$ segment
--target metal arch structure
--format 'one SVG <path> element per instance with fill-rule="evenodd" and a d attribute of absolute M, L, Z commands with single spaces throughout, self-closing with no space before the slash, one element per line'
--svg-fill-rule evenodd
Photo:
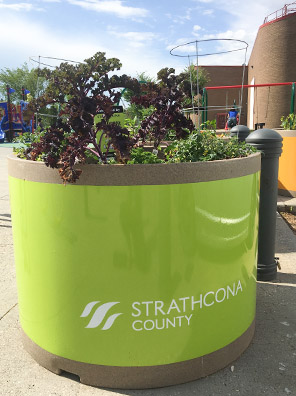
<path fill-rule="evenodd" d="M 41 59 L 49 59 L 61 61 L 69 63 L 68 62 L 79 64 L 82 64 L 83 62 L 76 61 L 67 59 L 52 57 L 46 56 L 42 56 L 38 55 L 40 56 L 30 56 L 28 60 L 37 63 L 38 63 L 38 67 L 37 84 L 36 90 L 37 98 L 39 97 L 39 75 L 40 65 L 52 68 L 55 68 L 56 66 L 48 64 L 48 63 L 41 62 Z M 38 114 L 40 115 L 48 117 L 55 117 L 57 116 L 52 116 L 45 114 Z M 38 113 L 35 114 L 36 120 L 36 124 L 37 126 Z M 36 59 L 34 58 L 38 58 L 38 60 Z"/>
<path fill-rule="evenodd" d="M 199 57 L 225 54 L 240 51 L 245 51 L 244 58 L 242 80 L 241 88 L 241 92 L 239 100 L 239 109 L 241 110 L 242 106 L 243 91 L 244 85 L 244 81 L 247 51 L 248 47 L 248 43 L 242 40 L 225 38 L 225 39 L 222 38 L 218 39 L 212 39 L 196 40 L 189 42 L 176 46 L 170 50 L 170 55 L 182 58 L 188 58 L 190 75 L 191 92 L 192 110 L 195 115 L 194 97 L 193 90 L 193 85 L 191 69 L 191 57 L 196 59 L 197 93 L 199 93 L 198 71 L 199 67 L 199 63 L 198 61 Z M 226 50 L 202 54 L 199 53 L 199 44 L 206 42 L 234 42 L 243 44 L 241 47 L 236 49 L 230 50 Z M 181 54 L 177 52 L 178 49 L 195 45 L 195 54 Z M 202 113 L 202 122 L 204 123 L 207 119 L 207 98 L 203 96 L 202 100 L 205 107 Z M 197 109 L 198 117 L 198 128 L 199 130 L 200 122 L 199 118 L 200 116 L 200 110 L 199 99 L 198 101 Z M 241 111 L 239 113 L 239 121 L 240 117 Z"/>
<path fill-rule="evenodd" d="M 40 59 L 50 59 L 57 60 L 61 61 L 74 63 L 78 64 L 82 64 L 83 62 L 71 60 L 60 58 L 44 56 L 40 56 L 41 55 L 37 56 L 33 56 L 29 57 L 29 60 L 33 62 L 38 63 L 38 65 L 41 65 L 54 68 L 57 67 L 49 64 L 48 64 L 40 62 Z M 37 60 L 33 58 L 38 58 L 38 60 Z"/>
<path fill-rule="evenodd" d="M 229 53 L 238 51 L 245 50 L 248 48 L 248 43 L 242 40 L 236 39 L 230 39 L 227 38 L 223 39 L 211 39 L 197 40 L 189 42 L 179 45 L 175 47 L 170 50 L 170 53 L 172 56 L 183 57 L 187 58 L 188 56 L 191 57 L 196 57 L 196 54 L 191 55 L 187 54 L 182 55 L 174 53 L 172 52 L 180 48 L 184 47 L 188 45 L 196 44 L 204 42 L 208 42 L 225 41 L 239 42 L 244 44 L 246 45 L 242 47 L 237 49 L 224 51 L 215 52 L 204 54 L 198 54 L 199 57 L 206 56 L 216 55 Z"/>

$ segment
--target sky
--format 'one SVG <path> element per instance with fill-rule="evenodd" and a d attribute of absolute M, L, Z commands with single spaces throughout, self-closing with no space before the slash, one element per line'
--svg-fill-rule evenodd
<path fill-rule="evenodd" d="M 143 72 L 154 78 L 161 67 L 173 67 L 179 73 L 191 62 L 207 65 L 241 65 L 248 61 L 258 29 L 266 16 L 286 5 L 282 0 L 148 0 L 30 0 L 18 2 L 14 0 L 0 0 L 0 27 L 1 41 L 0 69 L 21 67 L 25 62 L 31 67 L 37 67 L 39 62 L 54 66 L 60 62 L 49 57 L 78 61 L 82 61 L 99 51 L 105 52 L 107 57 L 118 57 L 123 65 L 121 72 L 134 76 Z M 220 55 L 212 54 L 234 49 L 238 51 Z M 228 40 L 231 39 L 245 41 L 248 45 L 247 52 L 245 43 Z M 182 56 L 171 56 L 170 51 L 177 46 L 173 54 Z M 201 41 L 210 39 L 228 39 L 216 41 Z M 182 46 L 190 41 L 194 43 Z M 195 55 L 197 48 L 198 60 Z M 214 55 L 204 56 L 209 53 Z"/>

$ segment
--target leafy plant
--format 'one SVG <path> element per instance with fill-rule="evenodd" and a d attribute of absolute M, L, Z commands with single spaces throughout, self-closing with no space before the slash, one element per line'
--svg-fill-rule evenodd
<path fill-rule="evenodd" d="M 121 67 L 119 60 L 115 58 L 107 59 L 104 53 L 98 53 L 78 65 L 63 63 L 53 71 L 44 68 L 40 73 L 47 79 L 48 84 L 44 95 L 28 104 L 28 112 L 38 112 L 40 108 L 50 104 L 58 104 L 61 110 L 56 126 L 48 127 L 38 142 L 33 142 L 24 152 L 25 157 L 32 160 L 42 157 L 46 165 L 58 169 L 63 180 L 69 182 L 75 182 L 82 171 L 73 167 L 77 162 L 82 163 L 86 161 L 88 151 L 92 152 L 101 163 L 108 163 L 108 156 L 111 145 L 115 151 L 115 159 L 117 163 L 127 163 L 131 158 L 131 149 L 144 144 L 147 139 L 153 139 L 155 148 L 157 148 L 169 129 L 175 129 L 177 138 L 185 137 L 188 130 L 193 130 L 193 123 L 186 118 L 182 112 L 181 102 L 184 96 L 178 85 L 178 80 L 173 69 L 167 69 L 162 71 L 160 83 L 139 84 L 139 81 L 126 75 L 119 76 L 115 74 L 108 75 Z M 113 111 L 113 106 L 117 104 L 121 93 L 119 89 L 123 87 L 131 90 L 136 94 L 131 100 L 149 110 L 148 115 L 139 126 L 138 131 L 122 126 L 110 121 Z M 94 118 L 99 112 L 103 115 L 99 122 L 95 123 Z M 103 137 L 107 137 L 107 149 L 102 149 Z"/>
<path fill-rule="evenodd" d="M 218 137 L 214 132 L 207 131 L 202 133 L 193 133 L 186 139 L 173 142 L 166 150 L 166 154 L 168 162 L 186 162 L 209 161 L 242 157 L 245 157 L 256 151 L 255 147 L 250 146 L 245 143 L 240 143 L 235 139 L 225 140 Z"/>
<path fill-rule="evenodd" d="M 168 131 L 172 129 L 175 131 L 176 139 L 184 138 L 188 135 L 188 131 L 192 131 L 194 128 L 192 121 L 186 118 L 182 110 L 182 101 L 184 98 L 184 93 L 180 87 L 182 80 L 174 74 L 175 70 L 171 68 L 164 68 L 159 71 L 157 76 L 159 81 L 157 85 L 150 83 L 145 87 L 147 94 L 140 96 L 136 96 L 132 98 L 132 103 L 139 104 L 145 108 L 154 107 L 153 113 L 145 118 L 142 122 L 139 131 L 140 137 L 145 141 L 148 136 L 154 141 L 154 147 L 157 148 L 165 137 Z"/>
<path fill-rule="evenodd" d="M 131 103 L 132 97 L 134 96 L 134 92 L 132 90 L 128 89 L 124 89 L 122 93 L 122 97 L 124 100 L 128 105 L 127 109 L 125 111 L 127 117 L 130 118 L 135 119 L 137 124 L 140 124 L 143 119 L 148 115 L 152 113 L 154 109 L 152 106 L 150 108 L 146 109 L 141 106 L 134 103 Z M 144 72 L 140 73 L 138 73 L 136 77 L 140 84 L 155 83 L 156 83 L 155 79 L 152 78 Z M 143 95 L 145 94 L 145 90 L 143 88 L 141 94 Z"/>
<path fill-rule="evenodd" d="M 47 166 L 58 169 L 63 182 L 76 182 L 82 171 L 74 165 L 81 163 L 89 163 L 108 164 L 112 163 L 131 164 L 141 164 L 167 162 L 204 161 L 245 156 L 255 150 L 235 141 L 226 142 L 219 138 L 212 132 L 201 133 L 194 132 L 193 122 L 184 115 L 182 105 L 186 96 L 182 88 L 183 78 L 174 74 L 174 69 L 163 68 L 158 74 L 158 81 L 144 84 L 126 75 L 119 76 L 114 72 L 122 66 L 117 58 L 107 59 L 104 53 L 98 53 L 78 65 L 63 63 L 53 71 L 44 68 L 40 73 L 47 79 L 47 87 L 43 96 L 29 103 L 28 111 L 31 115 L 42 107 L 52 104 L 60 109 L 59 116 L 56 125 L 49 127 L 32 137 L 30 144 L 26 143 L 18 152 L 19 156 L 35 161 L 42 160 Z M 127 119 L 124 126 L 112 121 L 113 110 L 121 94 L 121 87 L 134 91 L 134 95 L 131 99 L 131 103 L 141 106 L 146 115 L 139 124 L 136 119 Z M 162 141 L 168 137 L 175 140 L 165 151 L 165 159 L 159 159 L 159 148 Z M 145 148 L 146 141 L 152 141 L 153 151 L 149 153 Z M 97 113 L 101 116 L 95 119 Z M 111 150 L 114 155 L 110 158 Z"/>
<path fill-rule="evenodd" d="M 157 156 L 157 150 L 154 152 L 145 151 L 142 147 L 137 147 L 139 148 L 133 148 L 131 151 L 131 158 L 128 162 L 128 164 L 147 164 L 158 163 L 162 163 L 165 161 L 160 159 Z"/>
<path fill-rule="evenodd" d="M 281 126 L 286 130 L 295 130 L 296 128 L 296 115 L 295 113 L 291 113 L 286 117 L 282 116 L 281 119 Z"/>
<path fill-rule="evenodd" d="M 33 143 L 38 143 L 43 133 L 40 129 L 37 129 L 34 133 L 26 132 L 20 135 L 13 139 L 13 143 L 18 143 L 19 145 L 14 147 L 12 151 L 16 153 L 18 157 L 22 158 L 26 158 L 25 153 L 24 155 L 25 150 L 29 148 L 32 144 Z"/>
<path fill-rule="evenodd" d="M 120 69 L 121 65 L 117 58 L 106 59 L 105 53 L 97 53 L 92 58 L 86 59 L 85 63 L 77 65 L 63 63 L 53 71 L 44 68 L 40 73 L 48 80 L 48 85 L 44 95 L 29 104 L 28 111 L 38 112 L 40 108 L 50 104 L 59 104 L 61 109 L 56 127 L 51 127 L 46 130 L 38 143 L 34 142 L 24 153 L 26 157 L 33 160 L 41 154 L 47 166 L 58 168 L 61 176 L 65 181 L 74 182 L 79 177 L 80 171 L 74 169 L 74 163 L 86 161 L 86 152 L 89 151 L 96 155 L 101 162 L 107 163 L 108 152 L 111 143 L 115 150 L 118 162 L 127 162 L 130 150 L 137 141 L 137 137 L 131 137 L 127 129 L 109 120 L 112 115 L 112 108 L 117 102 L 120 95 L 118 87 L 129 87 L 136 92 L 140 90 L 138 81 L 125 75 L 119 76 L 114 74 L 109 78 L 109 73 Z M 102 138 L 104 134 L 108 136 L 108 146 L 106 152 L 102 148 Z M 100 122 L 94 123 L 94 116 L 102 111 L 103 116 Z M 97 141 L 97 131 L 105 132 Z"/>
<path fill-rule="evenodd" d="M 201 129 L 204 130 L 216 131 L 216 121 L 215 119 L 213 120 L 208 120 L 205 122 L 201 124 Z"/>

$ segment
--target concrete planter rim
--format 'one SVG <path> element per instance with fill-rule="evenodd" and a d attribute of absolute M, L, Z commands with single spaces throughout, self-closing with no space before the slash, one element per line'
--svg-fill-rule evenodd
<path fill-rule="evenodd" d="M 275 129 L 275 131 L 281 135 L 283 137 L 296 137 L 296 130 L 284 129 Z"/>
<path fill-rule="evenodd" d="M 78 181 L 72 185 L 116 186 L 141 185 L 156 185 L 179 184 L 193 183 L 236 178 L 259 172 L 261 164 L 261 156 L 259 152 L 245 157 L 212 161 L 196 162 L 149 164 L 137 164 L 127 165 L 115 164 L 109 165 L 87 164 L 77 165 L 77 168 L 82 169 L 82 173 Z M 29 181 L 45 183 L 64 184 L 57 170 L 48 167 L 42 162 L 21 159 L 14 155 L 8 155 L 8 171 L 10 176 Z"/>

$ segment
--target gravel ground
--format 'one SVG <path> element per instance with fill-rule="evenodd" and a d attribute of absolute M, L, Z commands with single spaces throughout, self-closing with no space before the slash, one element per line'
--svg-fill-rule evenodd
<path fill-rule="evenodd" d="M 284 212 L 280 212 L 280 214 L 292 230 L 295 235 L 296 233 L 296 215 L 292 214 L 293 213 Z"/>

